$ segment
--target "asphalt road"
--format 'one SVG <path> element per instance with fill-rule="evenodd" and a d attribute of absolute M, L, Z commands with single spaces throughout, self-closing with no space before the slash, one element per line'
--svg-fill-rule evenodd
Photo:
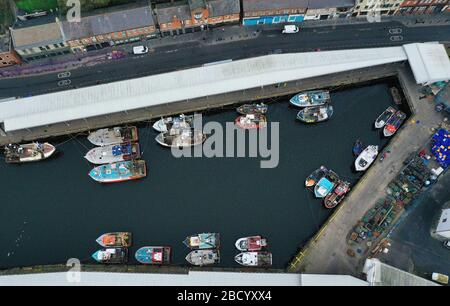
<path fill-rule="evenodd" d="M 62 90 L 87 86 L 172 71 L 198 66 L 207 63 L 231 59 L 235 60 L 278 52 L 282 53 L 313 51 L 317 49 L 323 50 L 396 46 L 408 43 L 433 41 L 450 42 L 450 26 L 405 27 L 401 22 L 384 22 L 352 25 L 324 26 L 313 28 L 303 28 L 300 33 L 291 35 L 282 35 L 278 29 L 267 29 L 262 31 L 258 37 L 253 39 L 212 45 L 205 45 L 201 42 L 176 45 L 158 48 L 152 53 L 145 56 L 125 58 L 111 63 L 71 70 L 70 84 L 66 86 L 58 86 L 58 73 L 14 79 L 6 79 L 0 80 L 0 98 L 35 95 Z M 393 28 L 397 33 L 391 34 Z"/>

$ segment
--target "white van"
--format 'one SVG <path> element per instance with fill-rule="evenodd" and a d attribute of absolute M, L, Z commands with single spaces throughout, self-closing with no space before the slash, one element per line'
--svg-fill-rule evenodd
<path fill-rule="evenodd" d="M 285 34 L 294 34 L 299 32 L 299 27 L 295 25 L 285 25 L 283 30 L 282 33 Z"/>
<path fill-rule="evenodd" d="M 133 48 L 133 54 L 137 55 L 140 54 L 144 54 L 148 53 L 148 47 L 144 46 L 136 46 L 134 47 Z"/>

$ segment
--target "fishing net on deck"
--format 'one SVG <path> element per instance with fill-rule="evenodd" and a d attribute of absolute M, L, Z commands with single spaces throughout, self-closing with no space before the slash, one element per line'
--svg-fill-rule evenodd
<path fill-rule="evenodd" d="M 431 144 L 431 150 L 434 155 L 441 166 L 446 169 L 450 166 L 450 132 L 444 129 L 440 129 L 433 137 Z"/>

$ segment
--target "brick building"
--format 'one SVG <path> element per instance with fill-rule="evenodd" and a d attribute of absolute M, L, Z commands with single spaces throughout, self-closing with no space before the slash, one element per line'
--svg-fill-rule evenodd
<path fill-rule="evenodd" d="M 363 16 L 376 12 L 382 15 L 391 15 L 395 14 L 400 7 L 401 3 L 405 0 L 356 0 L 355 6 L 353 12 L 353 16 Z"/>
<path fill-rule="evenodd" d="M 11 42 L 11 38 L 7 32 L 6 35 L 2 37 L 0 37 L 0 68 L 1 68 L 18 64 L 21 64 L 21 60 L 18 54 L 12 49 Z"/>
<path fill-rule="evenodd" d="M 307 11 L 305 15 L 305 20 L 321 20 L 338 17 L 345 18 L 352 14 L 351 13 L 355 5 L 355 0 L 309 0 L 308 7 Z"/>
<path fill-rule="evenodd" d="M 62 24 L 65 37 L 69 46 L 75 51 L 87 51 L 115 45 L 139 41 L 155 37 L 157 32 L 151 7 L 149 6 L 131 8 L 111 11 L 107 10 L 102 13 L 83 17 L 80 22 L 72 22 L 64 21 Z"/>
<path fill-rule="evenodd" d="M 308 7 L 308 0 L 279 0 L 275 1 L 271 0 L 243 0 L 243 25 L 247 26 L 250 25 L 275 24 L 290 22 L 302 22 Z"/>
<path fill-rule="evenodd" d="M 446 6 L 449 4 L 449 0 L 403 0 L 397 13 L 397 14 L 402 15 L 411 15 L 430 14 L 439 13 L 446 10 Z"/>

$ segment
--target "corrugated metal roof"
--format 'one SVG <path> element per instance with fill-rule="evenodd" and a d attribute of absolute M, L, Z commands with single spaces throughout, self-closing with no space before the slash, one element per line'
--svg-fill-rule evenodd
<path fill-rule="evenodd" d="M 8 102 L 0 103 L 0 122 L 4 122 L 5 131 L 11 131 L 80 119 L 163 104 L 242 90 L 334 73 L 406 60 L 406 55 L 402 47 L 383 48 L 347 50 L 270 55 L 215 65 L 190 69 L 111 83 L 20 99 Z"/>
<path fill-rule="evenodd" d="M 64 42 L 60 25 L 56 22 L 40 25 L 22 28 L 12 29 L 11 34 L 13 40 L 13 44 L 16 49 L 28 48 Z"/>
<path fill-rule="evenodd" d="M 79 283 L 70 283 L 68 282 L 66 273 L 55 273 L 22 275 L 0 276 L 0 286 L 15 286 L 19 285 L 42 286 L 80 285 L 87 286 L 140 286 L 233 286 L 343 286 L 368 286 L 367 282 L 361 280 L 351 276 L 339 275 L 316 275 L 285 273 L 248 273 L 226 272 L 209 272 L 191 271 L 187 274 L 169 274 L 157 273 L 153 274 L 149 273 L 145 274 L 123 273 L 81 272 Z"/>

